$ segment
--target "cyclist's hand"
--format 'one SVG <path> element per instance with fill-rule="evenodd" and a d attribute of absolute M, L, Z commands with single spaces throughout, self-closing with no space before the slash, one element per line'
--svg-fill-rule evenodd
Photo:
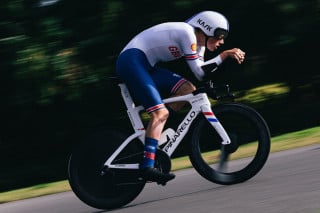
<path fill-rule="evenodd" d="M 238 63 L 238 64 L 242 64 L 244 62 L 245 56 L 245 52 L 238 48 L 234 48 L 232 49 L 226 50 L 220 54 L 220 55 L 223 60 L 227 58 L 228 57 L 235 59 Z"/>

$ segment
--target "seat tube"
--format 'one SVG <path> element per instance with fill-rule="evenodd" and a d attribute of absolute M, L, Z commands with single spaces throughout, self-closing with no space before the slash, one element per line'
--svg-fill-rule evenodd
<path fill-rule="evenodd" d="M 127 109 L 127 113 L 130 120 L 131 124 L 133 128 L 136 133 L 141 131 L 145 132 L 145 129 L 141 120 L 141 118 L 139 112 L 143 110 L 144 109 L 143 106 L 136 106 L 132 98 L 126 85 L 122 83 L 118 85 L 120 86 L 122 97 L 125 103 Z M 144 134 L 139 135 L 139 139 L 143 142 L 144 142 Z"/>
<path fill-rule="evenodd" d="M 127 109 L 132 108 L 135 106 L 130 94 L 128 89 L 126 85 L 122 83 L 119 84 L 119 85 L 121 92 L 121 94 L 127 108 Z"/>

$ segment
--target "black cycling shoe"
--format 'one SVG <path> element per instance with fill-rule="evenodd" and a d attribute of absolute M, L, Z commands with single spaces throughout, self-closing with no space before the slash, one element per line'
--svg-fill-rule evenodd
<path fill-rule="evenodd" d="M 171 173 L 163 173 L 156 168 L 140 168 L 141 176 L 144 180 L 148 181 L 157 182 L 157 183 L 162 185 L 166 185 L 167 182 L 175 178 L 175 174 Z"/>

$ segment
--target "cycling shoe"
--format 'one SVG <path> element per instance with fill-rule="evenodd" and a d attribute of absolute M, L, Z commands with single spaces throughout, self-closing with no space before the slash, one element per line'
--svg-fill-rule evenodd
<path fill-rule="evenodd" d="M 156 182 L 159 184 L 164 185 L 162 186 L 166 185 L 167 182 L 175 178 L 175 174 L 171 173 L 163 173 L 156 168 L 140 168 L 141 176 L 144 180 L 149 181 Z"/>

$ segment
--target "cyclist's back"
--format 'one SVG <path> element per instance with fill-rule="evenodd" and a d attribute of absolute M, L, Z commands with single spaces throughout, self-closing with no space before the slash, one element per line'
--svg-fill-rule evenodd
<path fill-rule="evenodd" d="M 132 39 L 122 51 L 123 52 L 128 49 L 135 48 L 142 50 L 145 54 L 151 66 L 154 66 L 158 62 L 162 62 L 171 61 L 182 57 L 186 55 L 193 55 L 195 58 L 195 49 L 192 49 L 191 45 L 197 43 L 196 38 L 193 27 L 186 23 L 182 22 L 169 22 L 161 24 L 152 27 L 140 33 Z M 192 47 L 195 48 L 196 46 Z"/>

